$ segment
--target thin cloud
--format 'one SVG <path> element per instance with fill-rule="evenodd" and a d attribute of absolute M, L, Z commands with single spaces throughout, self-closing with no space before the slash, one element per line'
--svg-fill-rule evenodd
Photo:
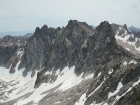
<path fill-rule="evenodd" d="M 92 11 L 91 14 L 97 14 L 97 11 Z"/>
<path fill-rule="evenodd" d="M 109 8 L 110 12 L 116 13 L 120 13 L 120 10 L 117 8 L 110 8 L 110 10 Z"/>
<path fill-rule="evenodd" d="M 132 9 L 138 9 L 140 6 L 140 1 L 136 0 L 130 2 L 131 4 L 130 5 Z"/>
<path fill-rule="evenodd" d="M 135 13 L 140 13 L 140 8 L 136 8 L 138 9 L 133 9 L 131 10 Z"/>
<path fill-rule="evenodd" d="M 131 8 L 134 13 L 140 13 L 140 2 L 136 1 L 134 1 L 133 3 L 132 1 Z"/>
<path fill-rule="evenodd" d="M 10 18 L 14 16 L 8 11 L 2 10 L 0 10 L 0 11 L 0 18 L 3 19 Z"/>
<path fill-rule="evenodd" d="M 131 8 L 136 9 L 140 8 L 139 7 L 137 3 L 136 2 L 132 4 L 131 7 Z"/>

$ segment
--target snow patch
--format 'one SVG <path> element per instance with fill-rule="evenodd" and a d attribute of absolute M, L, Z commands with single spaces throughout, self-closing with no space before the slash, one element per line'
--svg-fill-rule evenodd
<path fill-rule="evenodd" d="M 137 62 L 133 60 L 132 60 L 128 63 L 131 64 L 137 64 Z"/>
<path fill-rule="evenodd" d="M 108 74 L 112 74 L 114 70 L 112 68 L 109 72 L 108 70 Z"/>
<path fill-rule="evenodd" d="M 102 74 L 100 73 L 102 72 L 98 73 L 98 77 Z"/>
<path fill-rule="evenodd" d="M 128 38 L 129 40 L 130 35 L 126 35 L 124 34 L 121 36 L 117 35 L 120 33 L 118 31 L 117 34 L 116 33 L 115 38 L 123 41 L 123 42 L 127 42 Z M 125 37 L 122 37 L 123 36 Z"/>
<path fill-rule="evenodd" d="M 101 103 L 96 103 L 96 101 L 95 101 L 89 105 L 109 105 L 107 103 L 103 104 L 103 102 Z"/>
<path fill-rule="evenodd" d="M 127 62 L 126 61 L 122 64 L 125 66 L 127 66 Z"/>
<path fill-rule="evenodd" d="M 55 75 L 59 75 L 60 73 L 60 69 L 58 69 L 55 74 Z"/>
<path fill-rule="evenodd" d="M 25 46 L 26 44 L 26 40 L 24 44 Z"/>
<path fill-rule="evenodd" d="M 94 77 L 94 73 L 93 73 L 89 75 L 84 78 L 86 80 Z"/>
<path fill-rule="evenodd" d="M 114 103 L 112 104 L 114 105 L 117 101 L 118 100 L 126 94 L 131 91 L 133 87 L 134 87 L 140 83 L 140 78 L 139 76 L 139 80 L 133 84 L 133 86 L 128 89 L 123 95 L 119 96 L 117 95 Z"/>
<path fill-rule="evenodd" d="M 124 48 L 129 51 L 131 50 L 128 48 Z"/>
<path fill-rule="evenodd" d="M 59 81 L 57 82 L 61 81 L 62 85 L 58 88 L 63 91 L 68 89 L 78 84 L 83 80 L 82 75 L 83 77 L 83 73 L 79 76 L 77 76 L 74 72 L 75 66 L 71 67 L 70 69 L 67 67 L 65 67 L 61 74 L 65 74 L 61 76 L 59 74 L 58 77 L 57 81 Z"/>
<path fill-rule="evenodd" d="M 119 92 L 119 91 L 123 86 L 121 82 L 119 82 L 117 88 L 113 93 L 109 92 L 108 97 L 109 98 L 113 96 Z"/>
<path fill-rule="evenodd" d="M 59 101 L 52 104 L 58 104 L 62 102 Z"/>
<path fill-rule="evenodd" d="M 125 29 L 125 34 L 127 34 L 127 31 Z"/>
<path fill-rule="evenodd" d="M 140 51 L 140 47 L 136 48 L 138 47 L 135 46 L 136 42 L 140 40 L 140 38 L 137 38 L 137 36 L 133 42 L 131 42 L 127 40 L 131 37 L 134 38 L 134 35 L 132 34 L 128 34 L 126 30 L 125 29 L 125 33 L 121 35 L 119 35 L 119 29 L 116 33 L 115 38 L 120 40 L 124 42 L 128 42 L 128 44 L 134 46 L 134 48 L 138 51 Z M 128 49 L 127 49 L 128 51 L 130 50 Z"/>
<path fill-rule="evenodd" d="M 45 75 L 50 74 L 52 74 L 52 69 L 51 71 L 47 71 L 45 74 Z"/>
<path fill-rule="evenodd" d="M 75 104 L 76 105 L 84 105 L 84 104 L 86 100 L 86 91 Z"/>
<path fill-rule="evenodd" d="M 134 34 L 131 34 L 131 37 L 134 38 Z"/>

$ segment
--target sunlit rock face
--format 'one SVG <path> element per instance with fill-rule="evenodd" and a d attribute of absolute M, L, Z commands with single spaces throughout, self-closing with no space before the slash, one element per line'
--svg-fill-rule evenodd
<path fill-rule="evenodd" d="M 132 43 L 136 40 L 132 37 L 130 37 L 132 33 L 128 31 L 126 25 L 123 26 L 115 24 L 110 24 L 106 21 L 102 22 L 94 29 L 85 22 L 80 22 L 76 20 L 70 20 L 66 26 L 61 28 L 51 28 L 45 25 L 41 28 L 37 27 L 33 35 L 27 38 L 23 37 L 17 37 L 7 36 L 1 39 L 0 40 L 0 105 L 126 105 L 130 104 L 135 105 L 139 105 L 139 100 L 138 102 L 139 94 L 140 71 L 139 73 L 140 66 L 138 56 L 138 54 L 127 50 L 131 48 L 125 47 L 127 46 L 121 43 Z M 126 101 L 131 97 L 132 101 Z M 139 50 L 135 48 L 136 52 Z M 134 36 L 136 39 L 136 34 Z M 132 45 L 133 47 L 136 43 Z"/>

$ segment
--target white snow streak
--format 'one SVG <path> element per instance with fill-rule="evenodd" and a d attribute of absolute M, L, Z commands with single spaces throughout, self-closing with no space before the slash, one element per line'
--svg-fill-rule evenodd
<path fill-rule="evenodd" d="M 86 100 L 86 91 L 75 104 L 76 105 L 84 105 L 84 104 Z"/>
<path fill-rule="evenodd" d="M 127 62 L 126 61 L 122 64 L 125 66 L 127 66 Z"/>
<path fill-rule="evenodd" d="M 98 77 L 102 74 L 100 73 L 102 72 L 98 73 Z"/>
<path fill-rule="evenodd" d="M 128 63 L 131 64 L 137 64 L 137 62 L 133 60 L 132 60 Z"/>
<path fill-rule="evenodd" d="M 128 48 L 124 48 L 129 51 L 131 50 Z"/>
<path fill-rule="evenodd" d="M 133 86 L 128 89 L 124 94 L 120 96 L 116 96 L 116 99 L 114 103 L 112 104 L 114 105 L 116 102 L 118 100 L 126 94 L 131 91 L 133 87 L 134 87 L 140 83 L 140 78 L 139 76 L 139 80 L 133 84 Z"/>
<path fill-rule="evenodd" d="M 106 79 L 104 77 L 104 81 L 94 90 L 91 94 L 89 94 L 88 98 L 89 97 L 97 91 L 102 85 Z"/>
<path fill-rule="evenodd" d="M 108 97 L 109 98 L 113 96 L 119 92 L 119 91 L 123 86 L 121 82 L 119 82 L 117 88 L 113 93 L 109 92 Z"/>

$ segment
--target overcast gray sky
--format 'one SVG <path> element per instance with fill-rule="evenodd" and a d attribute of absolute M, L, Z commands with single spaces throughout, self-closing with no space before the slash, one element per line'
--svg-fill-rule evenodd
<path fill-rule="evenodd" d="M 128 26 L 133 25 L 137 27 L 140 27 L 140 0 L 0 0 L 0 32 L 7 31 L 15 31 L 30 30 L 34 30 L 37 26 L 41 27 L 45 24 L 46 24 L 50 27 L 52 27 L 65 26 L 70 19 L 74 19 L 87 22 L 88 24 L 97 26 L 100 22 L 106 20 L 110 22 L 111 23 L 123 24 L 127 24 Z"/>

